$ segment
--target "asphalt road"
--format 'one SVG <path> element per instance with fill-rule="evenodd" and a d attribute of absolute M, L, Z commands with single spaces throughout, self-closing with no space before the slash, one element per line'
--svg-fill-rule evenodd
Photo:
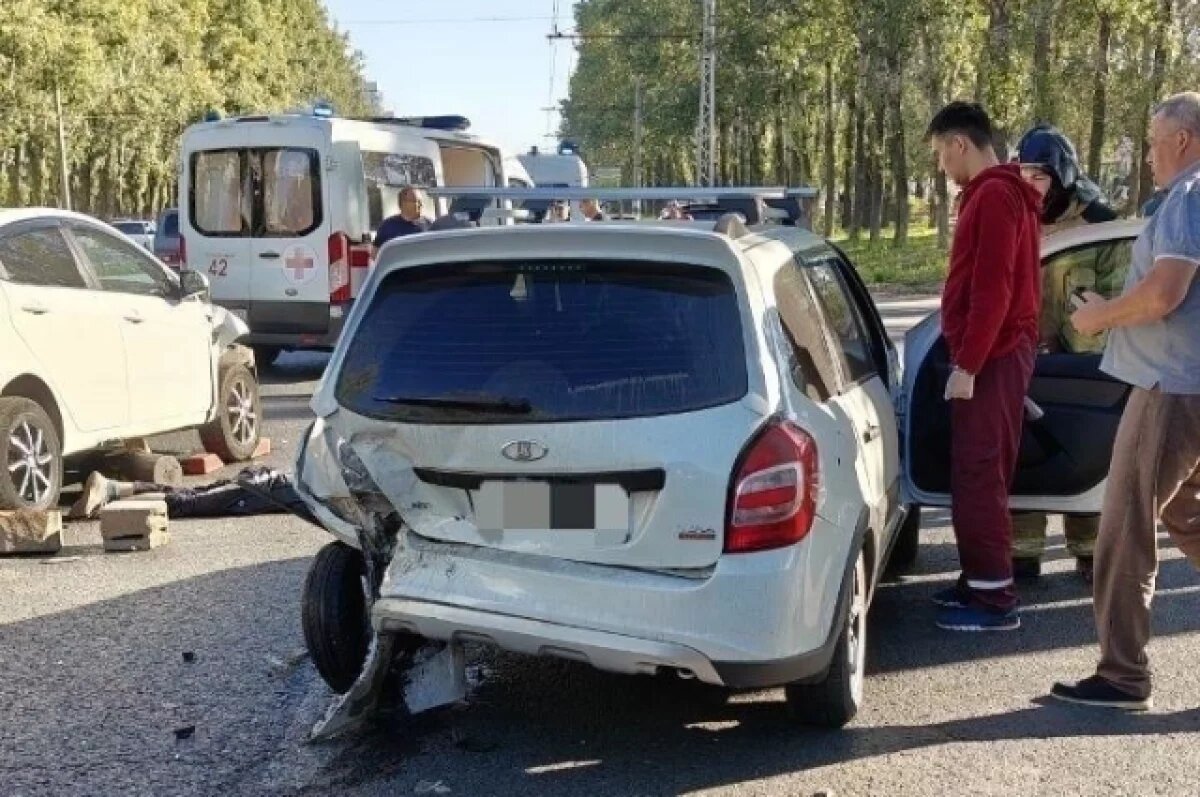
<path fill-rule="evenodd" d="M 1096 656 L 1090 604 L 1063 551 L 1056 520 L 1046 576 L 1024 592 L 1024 627 L 1014 635 L 952 636 L 933 628 L 929 594 L 953 580 L 957 562 L 944 513 L 926 513 L 924 547 L 916 573 L 880 587 L 871 614 L 866 707 L 858 719 L 842 732 L 816 732 L 789 725 L 779 690 L 732 696 L 694 684 L 609 676 L 574 664 L 472 651 L 474 689 L 465 704 L 413 720 L 384 715 L 370 729 L 334 743 L 305 745 L 305 737 L 331 698 L 302 652 L 298 596 L 309 558 L 328 538 L 291 517 L 173 523 L 171 544 L 147 554 L 102 554 L 96 524 L 75 524 L 57 565 L 35 558 L 0 561 L 0 795 L 635 795 L 688 794 L 773 795 L 1193 795 L 1200 791 L 1200 580 L 1167 545 L 1155 609 L 1156 711 L 1129 717 L 1045 703 L 1042 699 L 1053 679 L 1086 676 Z M 324 361 L 322 357 L 286 356 L 264 387 L 274 463 L 286 468 L 307 421 L 307 401 Z M 187 436 L 162 442 L 167 447 L 188 448 Z M 889 316 L 911 312 L 901 304 Z"/>

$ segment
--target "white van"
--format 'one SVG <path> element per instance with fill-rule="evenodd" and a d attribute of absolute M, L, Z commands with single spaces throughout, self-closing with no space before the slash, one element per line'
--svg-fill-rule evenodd
<path fill-rule="evenodd" d="M 179 209 L 182 258 L 188 268 L 206 273 L 212 284 L 212 300 L 243 318 L 252 330 L 246 342 L 255 348 L 260 366 L 270 364 L 282 350 L 333 349 L 344 319 L 370 268 L 370 242 L 382 220 L 398 211 L 397 195 L 403 186 L 507 185 L 501 150 L 465 132 L 468 122 L 460 117 L 354 120 L 322 115 L 284 114 L 229 118 L 195 124 L 182 137 Z M 435 217 L 453 209 L 440 199 L 427 211 Z"/>
<path fill-rule="evenodd" d="M 589 173 L 586 164 L 578 154 L 568 149 L 561 149 L 556 153 L 543 153 L 535 147 L 529 153 L 518 156 L 518 160 L 532 179 L 535 186 L 560 188 L 567 187 L 587 187 L 589 183 Z"/>

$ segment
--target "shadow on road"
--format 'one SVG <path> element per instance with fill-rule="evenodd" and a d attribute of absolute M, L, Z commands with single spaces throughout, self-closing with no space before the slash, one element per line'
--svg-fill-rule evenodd
<path fill-rule="evenodd" d="M 300 739 L 330 698 L 306 660 L 288 672 L 275 672 L 267 657 L 294 651 L 300 644 L 299 591 L 308 560 L 295 558 L 185 579 L 59 613 L 0 626 L 0 773 L 6 794 L 57 782 L 92 793 L 412 793 L 412 787 L 393 784 L 439 771 L 457 794 L 630 794 L 690 792 L 953 743 L 1194 732 L 1200 724 L 1200 711 L 1134 716 L 1095 713 L 1081 708 L 1038 706 L 932 724 L 911 723 L 823 732 L 799 729 L 788 721 L 779 691 L 733 696 L 692 682 L 608 675 L 571 663 L 472 652 L 488 671 L 465 710 L 448 710 L 415 720 L 385 715 L 371 729 L 322 747 L 301 747 Z M 882 586 L 872 612 L 870 672 L 889 673 L 1094 644 L 1090 605 L 1072 576 L 1052 577 L 1025 593 L 1027 625 L 1015 635 L 948 635 L 933 628 L 929 593 L 948 582 L 954 558 L 952 546 L 924 546 L 921 572 L 948 576 Z M 1172 560 L 1163 569 L 1156 609 L 1156 635 L 1190 633 L 1200 627 L 1200 594 L 1173 590 L 1196 583 L 1187 562 Z M 71 588 L 70 564 L 41 575 Z M 318 763 L 299 775 L 289 758 L 315 758 Z M 267 777 L 276 757 L 286 786 Z M 150 568 L 169 548 L 136 559 Z M 193 737 L 176 741 L 175 730 L 195 726 Z M 113 569 L 136 560 L 120 558 L 102 562 Z"/>
<path fill-rule="evenodd" d="M 258 367 L 260 383 L 264 385 L 289 385 L 302 382 L 310 382 L 320 378 L 329 362 L 329 354 L 321 352 L 288 352 L 280 355 L 274 364 L 264 367 L 261 363 Z"/>

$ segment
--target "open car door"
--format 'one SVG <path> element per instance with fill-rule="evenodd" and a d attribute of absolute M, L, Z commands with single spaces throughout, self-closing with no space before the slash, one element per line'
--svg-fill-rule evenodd
<path fill-rule="evenodd" d="M 1080 341 L 1068 326 L 1070 292 L 1080 286 L 1108 297 L 1120 294 L 1130 264 L 1132 244 L 1144 225 L 1144 220 L 1114 222 L 1075 228 L 1046 238 L 1042 247 L 1043 285 L 1043 340 L 1052 342 L 1039 350 L 1028 398 L 1042 415 L 1035 421 L 1027 411 L 1011 502 L 1012 509 L 1089 514 L 1100 512 L 1115 435 L 1130 387 L 1100 371 L 1101 349 L 1095 342 Z M 948 351 L 940 329 L 940 312 L 935 312 L 906 335 L 904 385 L 900 426 L 904 433 L 902 445 L 906 497 L 912 504 L 949 507 L 951 478 L 950 449 L 950 413 L 942 395 L 950 370 Z"/>

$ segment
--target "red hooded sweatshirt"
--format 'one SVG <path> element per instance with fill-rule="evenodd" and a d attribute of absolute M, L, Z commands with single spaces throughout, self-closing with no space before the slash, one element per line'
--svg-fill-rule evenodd
<path fill-rule="evenodd" d="M 1037 342 L 1041 301 L 1040 268 L 1040 194 L 1021 179 L 1019 165 L 1006 163 L 983 171 L 962 190 L 958 218 L 951 251 L 949 272 L 942 297 L 942 324 L 953 364 L 976 375 L 989 360 L 1006 355 L 1022 345 Z"/>

